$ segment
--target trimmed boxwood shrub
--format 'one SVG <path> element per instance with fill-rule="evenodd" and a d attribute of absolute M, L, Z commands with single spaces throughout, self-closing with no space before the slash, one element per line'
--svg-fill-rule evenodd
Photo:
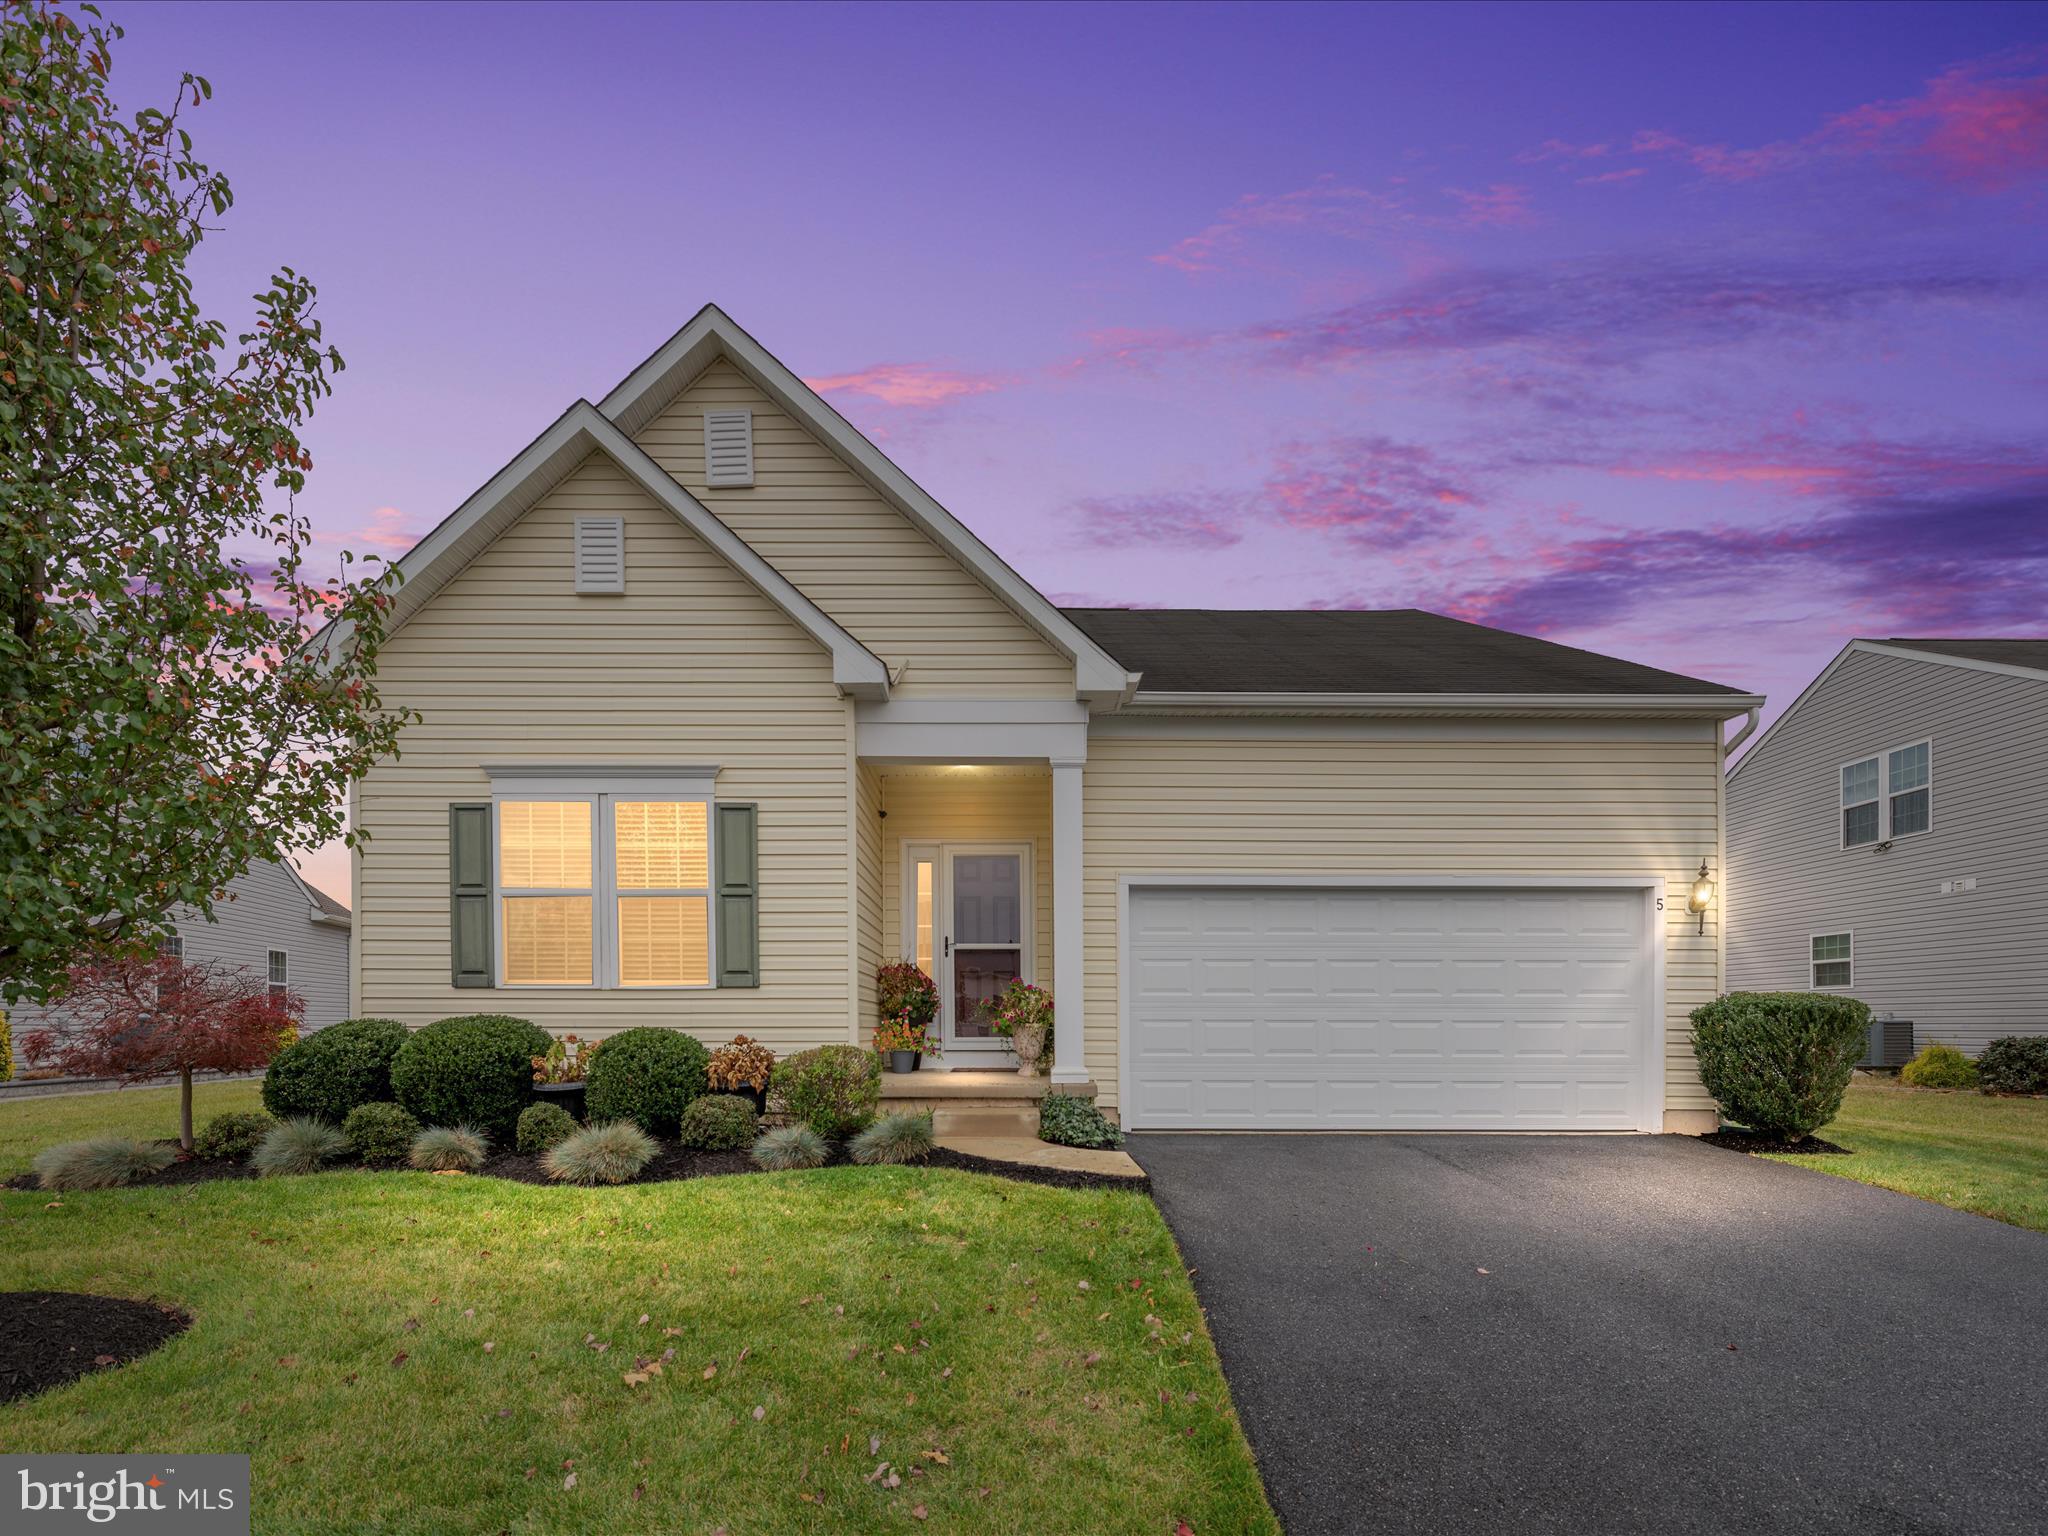
<path fill-rule="evenodd" d="M 2019 1037 L 2011 1036 L 1992 1040 L 1977 1060 L 1978 1086 L 1987 1093 L 2048 1094 L 2048 1036 Z"/>
<path fill-rule="evenodd" d="M 244 1159 L 250 1156 L 275 1122 L 270 1115 L 255 1111 L 224 1113 L 211 1118 L 195 1137 L 193 1150 L 202 1159 Z"/>
<path fill-rule="evenodd" d="M 830 1142 L 845 1139 L 866 1128 L 875 1118 L 880 1093 L 880 1061 L 873 1052 L 851 1045 L 828 1045 L 801 1052 L 777 1063 L 771 1078 L 771 1099 L 777 1108 Z"/>
<path fill-rule="evenodd" d="M 1692 1043 L 1703 1081 L 1726 1117 L 1761 1133 L 1796 1142 L 1828 1122 L 1838 1111 L 1855 1065 L 1865 1050 L 1870 1012 L 1862 1001 L 1836 994 L 1805 992 L 1731 992 L 1692 1011 Z"/>
<path fill-rule="evenodd" d="M 706 1093 L 709 1053 L 704 1045 L 686 1032 L 656 1027 L 630 1029 L 605 1039 L 591 1061 L 586 1078 L 585 1119 L 591 1125 L 629 1119 L 653 1136 L 675 1136 L 681 1115 L 692 1101 Z"/>
<path fill-rule="evenodd" d="M 757 1134 L 758 1118 L 751 1100 L 736 1095 L 707 1094 L 691 1102 L 680 1117 L 678 1138 L 684 1146 L 702 1150 L 734 1150 L 750 1146 Z"/>
<path fill-rule="evenodd" d="M 363 1104 L 351 1111 L 343 1123 L 342 1129 L 360 1158 L 366 1162 L 392 1162 L 403 1160 L 421 1129 L 419 1120 L 397 1103 L 380 1103 Z"/>
<path fill-rule="evenodd" d="M 339 1125 L 359 1104 L 390 1101 L 393 1097 L 391 1076 L 393 1061 L 408 1036 L 406 1026 L 394 1020 L 367 1018 L 344 1021 L 315 1032 L 286 1047 L 270 1061 L 261 1089 L 263 1103 L 274 1117 L 315 1117 Z"/>
<path fill-rule="evenodd" d="M 1049 1094 L 1041 1101 L 1039 1139 L 1050 1143 L 1083 1148 L 1116 1148 L 1122 1146 L 1124 1135 L 1120 1128 L 1106 1118 L 1092 1101 L 1074 1095 Z"/>
<path fill-rule="evenodd" d="M 1977 1066 L 1959 1049 L 1951 1045 L 1935 1043 L 1925 1047 L 1901 1069 L 1901 1077 L 1907 1083 L 1915 1086 L 1942 1089 L 1966 1089 L 1978 1086 L 1979 1074 Z"/>
<path fill-rule="evenodd" d="M 526 1019 L 503 1015 L 479 1014 L 444 1018 L 408 1036 L 390 1069 L 394 1099 L 427 1126 L 468 1125 L 496 1140 L 510 1139 L 519 1114 L 531 1100 L 532 1057 L 545 1054 L 554 1041 L 546 1031 Z"/>
<path fill-rule="evenodd" d="M 539 1155 L 576 1133 L 579 1128 L 575 1119 L 560 1105 L 547 1102 L 537 1102 L 527 1107 L 519 1116 L 516 1127 L 515 1150 L 524 1155 Z"/>

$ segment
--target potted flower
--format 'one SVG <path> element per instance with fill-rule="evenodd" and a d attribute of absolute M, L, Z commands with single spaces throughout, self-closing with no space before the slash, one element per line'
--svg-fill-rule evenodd
<path fill-rule="evenodd" d="M 771 1049 L 741 1033 L 711 1053 L 707 1068 L 708 1084 L 714 1092 L 737 1094 L 751 1098 L 758 1114 L 766 1112 L 767 1089 L 776 1058 Z"/>
<path fill-rule="evenodd" d="M 917 1070 L 923 1055 L 937 1056 L 941 1054 L 939 1042 L 930 1034 L 927 1024 L 915 1022 L 906 1013 L 883 1020 L 876 1031 L 875 1049 L 884 1056 L 886 1069 L 894 1074 Z"/>
<path fill-rule="evenodd" d="M 1053 998 L 1048 990 L 1021 980 L 1012 980 L 993 1006 L 992 1027 L 997 1034 L 1008 1039 L 1018 1060 L 1020 1074 L 1029 1075 L 1035 1072 L 1050 1042 L 1054 1025 Z"/>
<path fill-rule="evenodd" d="M 599 1048 L 600 1042 L 584 1042 L 573 1032 L 556 1039 L 545 1055 L 531 1056 L 533 1089 L 543 1102 L 556 1103 L 580 1122 L 583 1117 L 587 1070 Z"/>
<path fill-rule="evenodd" d="M 913 962 L 904 961 L 881 966 L 876 974 L 878 1015 L 884 1021 L 905 1017 L 912 1023 L 922 1027 L 930 1027 L 937 1018 L 940 1000 L 938 990 L 932 978 Z"/>

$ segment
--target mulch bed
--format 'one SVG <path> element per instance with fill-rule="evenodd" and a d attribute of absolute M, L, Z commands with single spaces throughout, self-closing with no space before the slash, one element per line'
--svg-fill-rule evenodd
<path fill-rule="evenodd" d="M 36 1291 L 0 1293 L 0 1404 L 69 1383 L 94 1371 L 124 1365 L 157 1349 L 188 1327 L 192 1319 L 175 1310 L 144 1301 L 77 1293 Z"/>
<path fill-rule="evenodd" d="M 1103 1187 L 1149 1191 L 1150 1178 L 1129 1178 L 998 1161 L 935 1146 L 924 1165 L 993 1175 L 1018 1181 L 1071 1189 Z M 697 1151 L 664 1141 L 658 1154 L 629 1184 L 672 1182 L 696 1178 L 760 1173 L 748 1151 Z M 189 1158 L 174 1162 L 157 1175 L 136 1179 L 128 1188 L 194 1184 L 224 1179 L 246 1179 L 259 1177 L 252 1168 L 237 1160 Z M 539 1157 L 502 1150 L 490 1156 L 476 1175 L 535 1185 L 560 1186 L 545 1173 Z M 401 1165 L 330 1164 L 323 1172 L 411 1172 Z M 17 1190 L 37 1190 L 34 1174 L 22 1173 L 7 1181 L 6 1187 Z M 845 1162 L 842 1153 L 834 1165 Z"/>
<path fill-rule="evenodd" d="M 1743 1153 L 1787 1153 L 1801 1155 L 1852 1155 L 1850 1150 L 1812 1135 L 1796 1143 L 1745 1130 L 1723 1129 L 1696 1139 L 1708 1144 Z"/>

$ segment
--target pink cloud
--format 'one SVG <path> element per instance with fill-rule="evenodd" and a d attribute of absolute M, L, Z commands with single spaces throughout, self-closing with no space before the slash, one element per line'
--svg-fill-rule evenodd
<path fill-rule="evenodd" d="M 1578 184 L 1585 185 L 1619 184 L 1635 180 L 1646 174 L 1644 167 L 1631 167 L 1577 178 Z"/>
<path fill-rule="evenodd" d="M 1479 191 L 1448 188 L 1446 194 L 1462 206 L 1456 221 L 1469 226 L 1526 226 L 1537 222 L 1527 188 L 1510 184 L 1495 184 Z"/>
<path fill-rule="evenodd" d="M 336 531 L 317 531 L 314 537 L 316 543 L 351 550 L 364 550 L 395 557 L 411 549 L 423 535 L 412 526 L 409 516 L 396 507 L 382 506 L 373 510 L 364 521 L 354 526 Z"/>
<path fill-rule="evenodd" d="M 1262 487 L 1261 504 L 1268 515 L 1293 528 L 1330 532 L 1354 544 L 1383 549 L 1405 547 L 1445 535 L 1459 509 L 1474 505 L 1478 498 L 1466 480 L 1425 447 L 1372 436 L 1353 436 L 1318 445 L 1290 444 Z"/>
<path fill-rule="evenodd" d="M 1308 187 L 1276 194 L 1246 193 L 1224 210 L 1213 223 L 1149 258 L 1154 262 L 1193 274 L 1243 263 L 1248 237 L 1257 232 L 1280 230 L 1317 232 L 1357 240 L 1400 227 L 1409 217 L 1401 201 L 1392 194 L 1341 184 L 1326 176 Z"/>
<path fill-rule="evenodd" d="M 1922 94 L 1908 99 L 1867 104 L 1831 119 L 1821 134 L 1839 148 L 1907 154 L 1947 180 L 1993 190 L 2048 173 L 2048 74 L 2021 76 L 1997 73 L 1997 66 L 1983 63 L 1953 67 L 1933 79 Z"/>
<path fill-rule="evenodd" d="M 858 371 L 824 377 L 806 377 L 804 382 L 821 394 L 845 392 L 865 394 L 890 406 L 913 408 L 934 408 L 960 399 L 993 392 L 1003 387 L 997 376 L 965 373 L 922 364 L 878 364 Z"/>
<path fill-rule="evenodd" d="M 1555 160 L 1569 160 L 1603 158 L 1611 152 L 1612 146 L 1605 142 L 1576 145 L 1552 137 L 1533 149 L 1521 151 L 1513 157 L 1517 163 L 1532 164 Z"/>

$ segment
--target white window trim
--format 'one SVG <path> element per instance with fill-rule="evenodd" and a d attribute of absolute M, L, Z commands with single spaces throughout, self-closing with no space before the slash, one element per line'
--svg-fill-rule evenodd
<path fill-rule="evenodd" d="M 268 949 L 266 956 L 266 982 L 268 990 L 273 993 L 282 990 L 288 990 L 290 986 L 290 953 L 288 949 Z M 272 956 L 283 956 L 285 975 L 282 982 L 271 977 L 269 961 Z"/>
<path fill-rule="evenodd" d="M 559 777 L 526 778 L 516 772 L 495 774 L 492 801 L 492 897 L 494 986 L 502 989 L 535 992 L 617 991 L 637 996 L 711 991 L 717 989 L 716 802 L 706 781 L 665 777 L 607 784 L 605 788 L 576 787 Z M 706 813 L 706 887 L 628 892 L 628 896 L 702 895 L 706 902 L 706 981 L 626 986 L 619 979 L 617 904 L 621 895 L 616 883 L 612 806 L 619 800 L 702 803 Z M 592 884 L 587 888 L 513 888 L 511 898 L 589 896 L 592 902 L 592 980 L 587 983 L 515 983 L 506 979 L 504 902 L 508 893 L 502 881 L 502 835 L 499 808 L 508 801 L 581 801 L 592 805 Z"/>
<path fill-rule="evenodd" d="M 184 957 L 184 937 L 180 934 L 172 933 L 160 941 L 158 953 L 160 957 L 176 958 L 182 961 Z"/>
<path fill-rule="evenodd" d="M 1924 835 L 1934 830 L 1934 757 L 1932 740 L 1929 736 L 1860 755 L 1837 766 L 1835 777 L 1836 829 L 1840 848 L 1846 850 L 1887 845 L 1899 838 Z M 1928 794 L 1928 818 L 1927 825 L 1911 833 L 1895 834 L 1891 824 L 1890 760 L 1893 753 L 1922 746 L 1928 750 L 1928 772 L 1925 787 Z M 1874 760 L 1879 768 L 1875 803 L 1879 806 L 1878 837 L 1869 843 L 1852 844 L 1847 841 L 1845 812 L 1854 807 L 1842 802 L 1842 776 L 1845 770 Z M 1860 800 L 1857 805 L 1872 803 Z"/>
<path fill-rule="evenodd" d="M 1808 937 L 1807 963 L 1809 991 L 1846 992 L 1854 989 L 1854 929 L 1810 930 Z M 1849 944 L 1849 955 L 1840 960 L 1815 960 L 1812 945 L 1817 938 L 1847 937 Z M 1840 984 L 1822 985 L 1816 978 L 1817 967 L 1823 964 L 1846 964 L 1850 970 L 1850 979 Z"/>

